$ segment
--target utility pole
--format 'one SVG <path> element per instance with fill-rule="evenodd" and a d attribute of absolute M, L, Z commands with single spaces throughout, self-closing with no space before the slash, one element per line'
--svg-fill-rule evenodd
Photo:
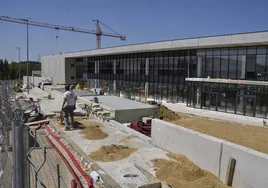
<path fill-rule="evenodd" d="M 29 94 L 29 36 L 28 29 L 29 23 L 28 25 L 29 20 L 27 19 L 21 19 L 25 21 L 26 21 L 27 25 L 26 23 L 27 29 L 27 94 Z"/>
<path fill-rule="evenodd" d="M 21 71 L 20 64 L 20 47 L 17 47 L 18 51 L 18 57 L 19 63 L 18 61 L 19 65 L 19 80 L 20 82 L 21 74 L 20 76 Z"/>

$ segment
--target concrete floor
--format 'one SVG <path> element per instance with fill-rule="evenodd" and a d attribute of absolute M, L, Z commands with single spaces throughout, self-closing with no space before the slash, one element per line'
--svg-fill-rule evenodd
<path fill-rule="evenodd" d="M 110 136 L 102 140 L 87 140 L 81 137 L 84 135 L 78 134 L 79 130 L 69 131 L 65 132 L 76 144 L 88 154 L 97 150 L 102 146 L 106 145 L 117 144 L 126 145 L 132 147 L 137 148 L 137 151 L 133 153 L 128 157 L 122 160 L 113 162 L 100 162 L 96 161 L 97 164 L 102 168 L 118 183 L 123 187 L 135 188 L 138 186 L 143 185 L 149 182 L 147 178 L 134 166 L 134 162 L 141 166 L 145 169 L 152 174 L 155 174 L 154 169 L 151 164 L 151 160 L 156 158 L 160 158 L 169 159 L 166 156 L 166 151 L 162 150 L 142 141 L 137 138 L 133 138 L 129 140 L 124 142 L 120 142 L 124 137 L 130 136 L 109 126 L 104 126 L 101 130 Z M 135 174 L 139 177 L 132 178 L 128 178 L 122 177 L 127 174 Z"/>

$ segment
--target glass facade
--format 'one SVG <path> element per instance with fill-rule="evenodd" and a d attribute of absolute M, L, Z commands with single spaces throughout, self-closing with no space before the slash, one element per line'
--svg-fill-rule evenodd
<path fill-rule="evenodd" d="M 209 49 L 201 49 L 181 50 L 150 52 L 87 57 L 85 58 L 77 58 L 77 80 L 90 80 L 90 83 L 96 83 L 98 79 L 98 86 L 104 89 L 107 93 L 135 100 L 143 101 L 145 94 L 145 87 L 149 88 L 147 97 L 156 100 L 163 100 L 171 102 L 187 102 L 187 105 L 192 107 L 219 111 L 259 117 L 266 117 L 267 101 L 264 96 L 268 94 L 266 86 L 255 86 L 231 84 L 203 83 L 186 82 L 184 79 L 188 77 L 233 79 L 238 80 L 268 81 L 267 59 L 267 46 L 250 47 L 221 48 Z"/>

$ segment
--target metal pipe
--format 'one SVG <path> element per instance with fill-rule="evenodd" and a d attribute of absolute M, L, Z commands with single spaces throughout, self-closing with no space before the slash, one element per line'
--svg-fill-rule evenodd
<path fill-rule="evenodd" d="M 58 184 L 58 188 L 60 188 L 60 168 L 58 163 L 57 166 L 57 172 Z"/>
<path fill-rule="evenodd" d="M 26 20 L 27 24 L 27 94 L 29 94 L 29 36 L 28 29 L 29 23 L 28 25 L 28 20 Z"/>
<path fill-rule="evenodd" d="M 18 61 L 19 64 L 19 81 L 21 77 L 20 73 L 21 74 L 20 60 L 20 47 L 17 47 L 18 51 L 18 56 L 19 60 L 18 58 L 19 62 Z"/>

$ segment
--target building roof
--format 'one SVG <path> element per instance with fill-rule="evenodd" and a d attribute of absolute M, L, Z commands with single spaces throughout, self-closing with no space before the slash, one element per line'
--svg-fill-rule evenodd
<path fill-rule="evenodd" d="M 216 47 L 226 47 L 243 46 L 264 45 L 268 45 L 268 31 L 258 31 L 260 32 L 255 32 L 234 34 L 222 35 L 202 37 L 181 39 L 165 41 L 152 42 L 148 43 L 136 44 L 121 46 L 112 47 L 99 49 L 89 50 L 59 54 L 56 55 L 64 56 L 65 58 L 78 57 L 94 56 L 105 55 L 119 54 L 130 53 L 147 52 L 152 51 L 171 50 L 188 49 L 211 48 Z"/>

